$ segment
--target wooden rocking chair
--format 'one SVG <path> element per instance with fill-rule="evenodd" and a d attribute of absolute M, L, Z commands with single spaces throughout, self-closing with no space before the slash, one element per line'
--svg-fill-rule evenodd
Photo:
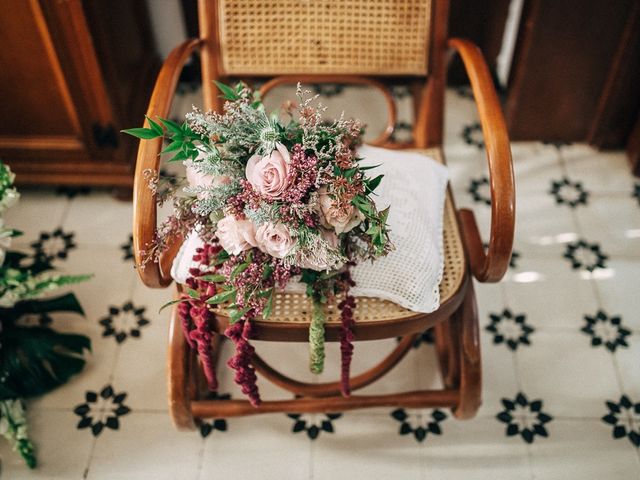
<path fill-rule="evenodd" d="M 473 418 L 481 403 L 481 365 L 478 318 L 471 276 L 482 282 L 498 282 L 508 269 L 513 241 L 515 207 L 514 184 L 509 140 L 498 97 L 480 50 L 466 39 L 447 39 L 448 0 L 317 0 L 312 2 L 293 0 L 199 0 L 200 38 L 186 41 L 172 51 L 162 67 L 148 109 L 149 118 L 167 117 L 182 67 L 195 52 L 200 54 L 205 108 L 220 109 L 222 104 L 212 80 L 268 80 L 261 89 L 262 95 L 283 82 L 366 84 L 384 93 L 389 113 L 386 131 L 370 144 L 392 148 L 415 148 L 442 162 L 443 114 L 448 50 L 458 51 L 466 67 L 479 113 L 489 165 L 491 196 L 491 226 L 488 250 L 484 248 L 472 211 L 455 209 L 450 190 L 446 198 L 444 237 L 445 260 L 444 277 L 440 285 L 441 307 L 430 315 L 411 312 L 389 302 L 372 298 L 358 298 L 354 333 L 357 340 L 403 337 L 395 349 L 375 367 L 350 379 L 353 391 L 370 384 L 389 372 L 409 350 L 419 334 L 433 327 L 444 389 L 402 392 L 393 394 L 341 397 L 339 383 L 304 383 L 285 376 L 256 356 L 253 362 L 258 374 L 294 394 L 289 400 L 265 401 L 256 409 L 245 400 L 206 400 L 201 389 L 200 371 L 195 354 L 187 347 L 175 310 L 171 320 L 168 357 L 168 381 L 170 412 L 178 429 L 193 429 L 199 419 L 228 417 L 271 412 L 339 412 L 352 409 L 385 406 L 418 408 L 429 407 L 450 407 L 457 418 Z M 155 200 L 147 184 L 145 171 L 158 172 L 162 139 L 141 140 L 137 161 L 134 196 L 134 247 L 136 262 L 140 265 L 142 252 L 153 240 L 157 221 Z M 286 342 L 307 340 L 309 303 L 303 295 L 280 294 L 268 321 L 255 321 L 255 339 Z M 412 144 L 395 145 L 389 140 L 395 124 L 395 106 L 386 84 L 399 78 L 411 83 L 415 101 L 415 123 Z M 161 260 L 137 271 L 148 287 L 161 288 L 171 284 L 170 267 L 182 240 L 178 238 Z M 326 327 L 326 341 L 337 341 L 340 323 L 336 315 L 330 315 Z M 218 314 L 214 347 L 217 351 L 228 320 Z"/>

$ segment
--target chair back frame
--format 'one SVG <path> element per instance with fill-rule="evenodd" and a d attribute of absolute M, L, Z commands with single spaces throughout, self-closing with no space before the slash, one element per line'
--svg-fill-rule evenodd
<path fill-rule="evenodd" d="M 443 133 L 444 92 L 446 80 L 446 70 L 447 30 L 449 7 L 449 0 L 432 0 L 428 3 L 431 10 L 428 15 L 429 26 L 428 31 L 429 39 L 425 54 L 429 73 L 404 76 L 411 79 L 415 101 L 414 142 L 409 146 L 417 148 L 437 147 L 442 145 Z M 199 21 L 201 46 L 202 84 L 203 88 L 204 108 L 219 111 L 222 105 L 214 81 L 228 81 L 231 77 L 224 71 L 222 57 L 219 0 L 199 0 Z M 326 83 L 340 80 L 346 83 L 355 83 L 368 84 L 380 88 L 385 82 L 399 75 L 349 75 L 346 71 L 338 75 L 301 71 L 285 76 L 313 83 Z M 386 141 L 392 133 L 393 125 L 388 117 L 387 127 L 381 136 L 371 143 L 376 145 L 393 146 Z M 242 79 L 263 78 L 271 76 L 260 72 L 247 72 Z"/>

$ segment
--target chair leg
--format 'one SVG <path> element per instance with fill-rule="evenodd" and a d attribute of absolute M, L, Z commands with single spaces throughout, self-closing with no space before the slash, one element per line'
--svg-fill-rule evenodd
<path fill-rule="evenodd" d="M 475 416 L 481 404 L 482 376 L 478 311 L 472 282 L 470 282 L 464 299 L 461 306 L 450 320 L 452 329 L 452 336 L 458 337 L 456 342 L 459 365 L 459 373 L 457 385 L 459 392 L 459 402 L 452 410 L 455 417 L 459 419 L 468 419 Z"/>

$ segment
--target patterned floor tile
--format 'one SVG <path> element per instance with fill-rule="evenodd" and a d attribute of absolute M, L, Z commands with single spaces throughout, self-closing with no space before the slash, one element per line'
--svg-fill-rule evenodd
<path fill-rule="evenodd" d="M 640 208 L 632 197 L 626 195 L 622 197 L 602 196 L 592 198 L 589 208 L 577 209 L 575 213 L 582 234 L 591 241 L 599 243 L 606 252 L 613 257 L 634 258 L 640 259 Z"/>
<path fill-rule="evenodd" d="M 78 480 L 82 479 L 89 460 L 94 441 L 76 429 L 76 417 L 71 410 L 47 410 L 36 408 L 28 409 L 29 433 L 33 439 L 38 459 L 38 467 L 34 470 L 29 470 L 19 456 L 13 452 L 5 441 L 0 441 L 0 450 L 1 466 L 0 477 L 4 479 L 19 480 L 35 479 L 50 480 Z"/>
<path fill-rule="evenodd" d="M 566 260 L 559 255 L 556 259 L 546 258 L 523 257 L 518 263 L 518 269 L 508 272 L 504 283 L 504 287 L 511 307 L 519 312 L 525 312 L 528 324 L 537 329 L 570 329 L 576 331 L 583 325 L 583 315 L 597 310 L 598 304 L 594 291 L 592 280 L 581 275 L 579 271 L 574 271 Z M 565 290 L 568 285 L 571 289 L 571 295 L 561 295 L 557 293 Z"/>
<path fill-rule="evenodd" d="M 640 295 L 638 295 L 638 278 L 640 278 L 640 259 L 618 259 L 614 257 L 608 262 L 609 268 L 604 275 L 595 277 L 595 282 L 602 306 L 605 311 L 618 313 L 625 319 L 625 323 L 633 330 L 640 331 Z"/>
<path fill-rule="evenodd" d="M 146 413 L 133 411 L 122 421 L 119 430 L 107 431 L 98 437 L 87 476 L 87 480 L 116 479 L 134 479 L 151 478 L 160 480 L 196 478 L 202 441 L 195 431 L 189 435 L 176 431 L 166 413 Z"/>
<path fill-rule="evenodd" d="M 131 202 L 117 200 L 108 192 L 94 192 L 90 196 L 76 198 L 72 200 L 65 223 L 65 228 L 74 232 L 77 243 L 81 245 L 102 245 L 119 246 L 123 240 L 131 233 L 131 224 L 133 212 Z"/>
<path fill-rule="evenodd" d="M 291 432 L 291 419 L 283 414 L 254 417 L 233 418 L 228 421 L 228 430 L 218 435 L 210 435 L 206 439 L 200 461 L 202 466 L 198 479 L 203 480 L 213 478 L 234 478 L 240 473 L 247 478 L 255 478 L 283 480 L 309 478 L 312 450 L 324 442 L 325 436 L 320 435 L 316 441 L 310 440 L 308 436 Z M 337 434 L 327 436 L 327 440 L 330 444 L 343 436 Z M 197 433 L 181 435 L 198 437 Z M 318 456 L 316 449 L 314 459 Z M 341 425 L 344 419 L 339 419 Z"/>
<path fill-rule="evenodd" d="M 390 478 L 417 479 L 421 478 L 422 451 L 424 447 L 430 445 L 432 440 L 441 440 L 440 436 L 429 437 L 425 442 L 416 441 L 414 434 L 404 434 L 400 432 L 401 424 L 390 415 L 386 417 L 355 415 L 346 415 L 340 419 L 339 431 L 333 436 L 320 436 L 312 447 L 312 478 L 320 480 L 355 478 Z"/>
<path fill-rule="evenodd" d="M 531 445 L 532 468 L 535 478 L 548 480 L 573 478 L 598 480 L 604 478 L 615 480 L 637 479 L 639 475 L 639 465 L 637 453 L 631 445 L 622 445 L 611 437 L 610 429 L 603 423 L 598 420 L 579 421 L 560 419 L 556 419 L 550 427 L 550 436 L 542 442 L 536 442 Z"/>
<path fill-rule="evenodd" d="M 57 197 L 51 189 L 20 189 L 21 196 L 14 207 L 8 209 L 3 214 L 4 223 L 12 228 L 23 232 L 23 236 L 15 238 L 14 245 L 27 245 L 38 238 L 40 231 L 52 231 L 60 227 L 64 221 L 69 205 L 69 200 L 64 197 Z"/>
<path fill-rule="evenodd" d="M 500 423 L 491 418 L 477 418 L 472 420 L 459 422 L 454 420 L 447 422 L 444 434 L 435 441 L 426 445 L 422 452 L 423 478 L 436 480 L 471 479 L 483 480 L 489 478 L 497 480 L 505 480 L 530 478 L 530 473 L 526 443 L 518 442 L 506 436 Z"/>
<path fill-rule="evenodd" d="M 532 397 L 544 400 L 545 409 L 554 416 L 561 416 L 581 418 L 588 417 L 596 418 L 600 416 L 603 399 L 610 395 L 620 393 L 612 354 L 606 350 L 592 347 L 582 333 L 547 332 L 541 331 L 536 334 L 535 342 L 531 348 L 520 349 L 516 352 L 518 373 L 522 390 Z"/>

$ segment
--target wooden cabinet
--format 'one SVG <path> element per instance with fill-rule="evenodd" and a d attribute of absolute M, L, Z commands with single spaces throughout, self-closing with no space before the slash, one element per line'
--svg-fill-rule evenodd
<path fill-rule="evenodd" d="M 4 0 L 0 21 L 0 76 L 0 156 L 17 175 L 17 182 L 21 184 L 93 185 L 128 186 L 132 184 L 136 142 L 118 132 L 122 129 L 141 124 L 159 63 L 155 55 L 144 2 L 123 0 Z"/>
<path fill-rule="evenodd" d="M 505 111 L 509 130 L 512 140 L 586 141 L 600 148 L 623 148 L 633 127 L 640 104 L 640 2 L 636 0 L 569 0 L 561 1 L 539 0 L 524 0 L 521 24 L 514 56 Z"/>

